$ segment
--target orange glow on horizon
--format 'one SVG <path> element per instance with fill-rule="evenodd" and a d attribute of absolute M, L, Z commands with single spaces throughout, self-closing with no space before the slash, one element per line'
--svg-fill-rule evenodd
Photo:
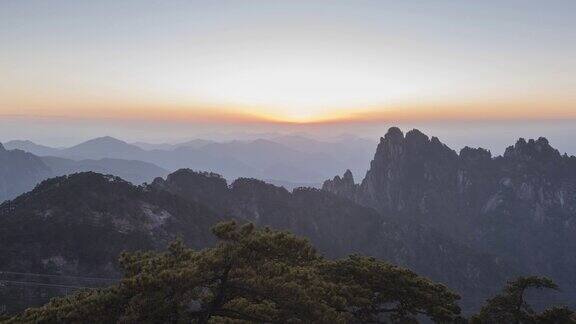
<path fill-rule="evenodd" d="M 245 123 L 292 124 L 370 123 L 375 122 L 453 120 L 514 120 L 555 119 L 576 119 L 576 102 L 559 102 L 550 101 L 546 103 L 513 101 L 454 103 L 428 103 L 400 104 L 385 106 L 361 107 L 333 109 L 328 113 L 297 117 L 284 114 L 279 110 L 270 108 L 258 107 L 205 104 L 186 105 L 166 104 L 146 104 L 132 105 L 124 103 L 102 105 L 81 103 L 64 105 L 56 102 L 51 105 L 44 105 L 40 108 L 27 108 L 19 107 L 12 109 L 0 107 L 0 116 L 40 117 L 72 119 L 102 119 L 146 121 L 181 122 Z"/>

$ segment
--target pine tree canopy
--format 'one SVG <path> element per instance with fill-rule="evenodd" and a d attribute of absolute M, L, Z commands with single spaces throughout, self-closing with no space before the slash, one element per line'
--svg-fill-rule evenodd
<path fill-rule="evenodd" d="M 418 315 L 442 323 L 460 321 L 459 296 L 442 285 L 435 283 L 408 270 L 372 258 L 355 255 L 339 260 L 330 260 L 318 254 L 308 241 L 288 233 L 267 228 L 258 229 L 251 224 L 239 225 L 233 222 L 218 224 L 212 231 L 220 241 L 215 247 L 198 251 L 187 248 L 179 241 L 172 243 L 166 252 L 148 252 L 124 253 L 120 257 L 125 276 L 119 284 L 105 289 L 83 291 L 67 297 L 54 299 L 43 307 L 30 309 L 9 321 L 15 323 L 168 323 L 363 323 L 416 322 Z"/>

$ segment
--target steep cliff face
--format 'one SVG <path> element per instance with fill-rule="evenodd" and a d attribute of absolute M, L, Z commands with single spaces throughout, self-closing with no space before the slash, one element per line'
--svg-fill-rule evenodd
<path fill-rule="evenodd" d="M 21 193 L 33 189 L 36 184 L 45 179 L 51 175 L 51 170 L 43 163 L 41 159 L 32 154 L 19 150 L 6 150 L 2 144 L 0 144 L 0 203 L 5 200 L 13 198 Z"/>
<path fill-rule="evenodd" d="M 443 144 L 436 138 L 431 139 L 417 130 L 412 130 L 405 135 L 397 128 L 391 128 L 379 144 L 370 168 L 362 182 L 352 190 L 340 181 L 327 181 L 323 189 L 351 199 L 362 205 L 372 207 L 397 219 L 409 219 L 430 227 L 478 251 L 486 252 L 514 265 L 527 273 L 551 276 L 568 289 L 576 290 L 576 274 L 572 271 L 576 266 L 576 158 L 562 155 L 550 145 L 545 138 L 527 141 L 522 139 L 507 149 L 504 155 L 493 158 L 488 150 L 465 147 L 458 154 Z"/>
<path fill-rule="evenodd" d="M 380 142 L 370 168 L 360 186 L 358 200 L 361 204 L 374 207 L 379 210 L 393 211 L 416 215 L 423 215 L 441 213 L 454 213 L 449 206 L 453 205 L 453 196 L 448 193 L 455 191 L 456 166 L 458 162 L 458 155 L 453 151 L 444 145 L 435 137 L 431 139 L 417 130 L 409 131 L 404 138 L 400 129 L 392 128 Z"/>
<path fill-rule="evenodd" d="M 455 230 L 459 224 L 453 222 L 458 200 L 456 196 L 459 158 L 458 154 L 443 144 L 435 137 L 430 138 L 417 130 L 413 130 L 404 135 L 398 128 L 392 127 L 380 141 L 369 170 L 360 184 L 353 187 L 343 182 L 337 176 L 334 180 L 325 182 L 323 189 L 353 200 L 364 206 L 371 207 L 387 215 L 401 215 L 405 218 L 420 219 L 426 224 L 431 215 L 435 215 L 434 223 L 440 227 L 448 227 Z"/>
<path fill-rule="evenodd" d="M 332 180 L 328 180 L 323 183 L 322 189 L 333 193 L 339 196 L 348 198 L 352 200 L 355 200 L 358 188 L 358 184 L 355 184 L 352 172 L 348 168 L 341 178 L 338 174 Z"/>
<path fill-rule="evenodd" d="M 503 156 L 492 160 L 496 164 L 497 184 L 488 191 L 490 194 L 481 207 L 473 223 L 477 230 L 475 234 L 477 245 L 488 251 L 502 255 L 520 265 L 528 271 L 551 276 L 563 284 L 568 289 L 576 290 L 576 275 L 573 270 L 576 266 L 576 158 L 561 155 L 558 151 L 551 147 L 545 138 L 527 141 L 520 139 L 515 145 L 508 148 Z"/>

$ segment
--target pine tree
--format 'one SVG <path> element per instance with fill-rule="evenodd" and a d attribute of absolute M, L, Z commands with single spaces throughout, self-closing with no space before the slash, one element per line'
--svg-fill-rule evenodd
<path fill-rule="evenodd" d="M 408 270 L 367 257 L 355 256 L 340 260 L 329 260 L 319 255 L 307 240 L 298 238 L 289 233 L 268 229 L 257 229 L 251 224 L 240 226 L 233 222 L 218 224 L 212 231 L 220 241 L 216 247 L 198 251 L 186 248 L 180 240 L 171 244 L 166 253 L 142 252 L 121 255 L 121 262 L 126 276 L 119 285 L 104 289 L 82 292 L 69 297 L 56 299 L 42 307 L 28 310 L 11 322 L 75 323 L 82 322 L 156 323 L 160 322 L 177 323 L 364 323 L 413 322 L 419 314 L 440 322 L 453 322 L 459 319 L 460 308 L 455 304 L 459 297 L 443 286 L 423 278 Z"/>
<path fill-rule="evenodd" d="M 472 324 L 504 323 L 525 324 L 550 323 L 559 324 L 576 323 L 576 319 L 572 311 L 564 307 L 554 307 L 546 310 L 539 314 L 535 312 L 531 305 L 528 304 L 525 298 L 526 291 L 530 289 L 549 289 L 558 290 L 558 286 L 550 279 L 545 277 L 529 276 L 531 277 L 521 277 L 509 282 L 502 293 L 488 300 L 485 306 L 482 307 L 479 314 L 475 315 L 471 320 Z"/>

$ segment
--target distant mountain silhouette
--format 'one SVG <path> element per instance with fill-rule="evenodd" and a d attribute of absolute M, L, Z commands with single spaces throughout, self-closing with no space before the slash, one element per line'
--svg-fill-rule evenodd
<path fill-rule="evenodd" d="M 175 144 L 162 143 L 160 144 L 154 144 L 142 142 L 136 142 L 132 144 L 135 145 L 143 149 L 148 150 L 168 150 L 166 151 L 174 150 L 178 148 L 185 147 L 196 149 L 200 148 L 207 145 L 215 142 L 210 140 L 198 139 L 191 140 Z"/>
<path fill-rule="evenodd" d="M 104 136 L 106 137 L 95 138 L 69 148 L 62 150 L 57 156 L 75 159 L 95 159 L 108 158 L 127 159 L 140 160 L 146 153 L 146 151 L 134 145 L 129 144 L 125 142 L 109 136 Z"/>
<path fill-rule="evenodd" d="M 174 148 L 186 147 L 195 149 L 199 149 L 207 145 L 212 144 L 217 142 L 209 140 L 201 139 L 194 139 L 192 140 L 176 144 Z"/>
<path fill-rule="evenodd" d="M 42 145 L 40 145 L 28 140 L 12 140 L 4 143 L 4 147 L 8 150 L 18 149 L 24 151 L 31 153 L 38 156 L 51 156 L 59 154 L 60 149 Z"/>
<path fill-rule="evenodd" d="M 113 159 L 136 160 L 151 163 L 170 171 L 186 168 L 216 172 L 231 180 L 241 177 L 251 177 L 265 179 L 274 179 L 275 183 L 285 183 L 290 187 L 289 183 L 318 184 L 328 177 L 348 167 L 356 171 L 365 170 L 372 145 L 370 141 L 350 137 L 340 142 L 324 142 L 296 135 L 280 136 L 272 140 L 262 139 L 243 141 L 216 142 L 208 140 L 198 139 L 176 144 L 153 144 L 139 143 L 131 144 L 108 136 L 93 139 L 68 148 L 54 149 L 38 146 L 33 143 L 20 141 L 13 143 L 13 146 L 22 149 L 28 148 L 44 156 L 48 155 L 80 161 L 85 160 Z"/>
<path fill-rule="evenodd" d="M 229 159 L 235 159 L 255 169 L 257 173 L 240 176 L 249 177 L 268 178 L 298 182 L 301 181 L 312 181 L 320 179 L 325 172 L 325 168 L 342 168 L 343 166 L 339 164 L 326 154 L 318 153 L 304 153 L 269 140 L 260 139 L 251 142 L 236 141 L 225 143 L 215 143 L 207 145 L 198 150 L 199 153 Z"/>
<path fill-rule="evenodd" d="M 150 151 L 151 150 L 172 150 L 176 147 L 175 146 L 174 144 L 164 143 L 153 143 L 139 142 L 135 142 L 130 144 L 141 148 L 142 149 Z"/>
<path fill-rule="evenodd" d="M 144 182 L 151 182 L 154 178 L 168 174 L 169 172 L 153 164 L 140 161 L 131 160 L 111 159 L 83 160 L 77 161 L 59 157 L 45 156 L 41 157 L 21 150 L 7 150 L 0 143 L 0 202 L 17 196 L 32 189 L 42 181 L 52 177 L 87 171 L 99 172 L 105 174 L 110 174 L 121 177 L 136 184 L 140 184 Z"/>
<path fill-rule="evenodd" d="M 22 193 L 33 189 L 36 184 L 52 175 L 50 168 L 38 157 L 30 153 L 19 150 L 6 150 L 2 144 L 0 144 L 0 202 L 13 198 Z"/>
<path fill-rule="evenodd" d="M 168 171 L 150 163 L 134 160 L 111 159 L 107 158 L 95 160 L 83 160 L 77 161 L 63 158 L 46 156 L 41 158 L 44 163 L 52 170 L 52 176 L 59 176 L 90 171 L 104 174 L 108 174 L 120 177 L 134 184 L 141 184 L 145 182 L 151 182 L 154 178 L 167 175 Z"/>
<path fill-rule="evenodd" d="M 368 163 L 373 155 L 374 147 L 378 142 L 353 136 L 340 136 L 331 141 L 322 141 L 299 135 L 285 135 L 283 136 L 273 137 L 271 141 L 282 144 L 292 149 L 307 153 L 321 153 L 329 156 L 338 161 L 342 170 L 346 169 L 350 169 L 357 174 L 361 174 L 367 172 Z"/>

